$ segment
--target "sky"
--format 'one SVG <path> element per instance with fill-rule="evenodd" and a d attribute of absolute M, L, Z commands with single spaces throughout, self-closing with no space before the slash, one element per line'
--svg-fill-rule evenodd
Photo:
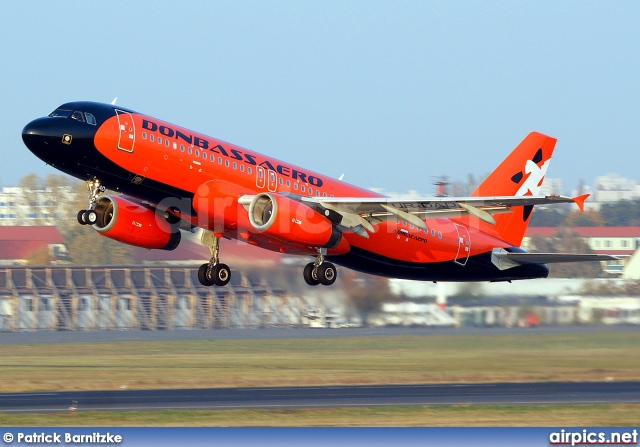
<path fill-rule="evenodd" d="M 28 121 L 48 114 L 62 103 L 77 100 L 110 102 L 117 96 L 117 104 L 332 177 L 345 173 L 345 181 L 364 187 L 403 192 L 435 193 L 434 176 L 448 175 L 455 180 L 466 180 L 470 172 L 479 178 L 491 172 L 530 131 L 539 131 L 559 139 L 547 176 L 562 179 L 565 194 L 576 188 L 580 180 L 592 185 L 596 176 L 613 173 L 640 181 L 637 131 L 640 123 L 640 1 L 374 1 L 175 1 L 97 2 L 62 1 L 5 2 L 2 6 L 3 25 L 0 29 L 0 83 L 5 106 L 0 109 L 2 135 L 0 186 L 12 186 L 30 172 L 42 176 L 57 172 L 32 155 L 21 142 L 21 130 Z"/>

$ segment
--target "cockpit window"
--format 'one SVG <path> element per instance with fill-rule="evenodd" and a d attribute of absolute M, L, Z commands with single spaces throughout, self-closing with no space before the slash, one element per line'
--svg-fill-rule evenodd
<path fill-rule="evenodd" d="M 61 109 L 55 109 L 50 115 L 49 113 L 49 117 L 57 117 L 66 118 L 70 117 L 72 112 L 71 110 Z"/>
<path fill-rule="evenodd" d="M 78 111 L 74 111 L 71 116 L 71 118 L 79 121 L 84 122 L 85 120 L 82 112 Z"/>
<path fill-rule="evenodd" d="M 95 117 L 90 113 L 86 112 L 84 113 L 86 120 L 86 122 L 91 125 L 96 125 L 97 123 Z"/>

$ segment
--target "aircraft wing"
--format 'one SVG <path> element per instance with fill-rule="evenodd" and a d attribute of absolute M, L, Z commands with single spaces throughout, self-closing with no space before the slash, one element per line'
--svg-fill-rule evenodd
<path fill-rule="evenodd" d="M 367 238 L 366 233 L 358 228 L 373 232 L 373 228 L 371 224 L 395 218 L 399 218 L 423 229 L 427 228 L 423 220 L 427 218 L 452 217 L 471 215 L 491 224 L 496 224 L 492 214 L 510 213 L 513 206 L 529 206 L 547 204 L 569 203 L 574 202 L 583 210 L 584 201 L 589 195 L 578 196 L 574 198 L 556 195 L 542 196 L 505 196 L 483 197 L 441 197 L 412 199 L 388 197 L 376 198 L 330 198 L 295 196 L 291 195 L 293 199 L 298 200 L 319 211 L 330 210 L 343 217 L 340 224 L 353 230 Z"/>
<path fill-rule="evenodd" d="M 497 266 L 500 270 L 503 270 L 524 264 L 542 264 L 555 263 L 578 262 L 620 260 L 624 257 L 604 254 L 583 254 L 561 253 L 532 253 L 508 252 L 503 249 L 497 248 L 492 251 L 492 263 Z"/>

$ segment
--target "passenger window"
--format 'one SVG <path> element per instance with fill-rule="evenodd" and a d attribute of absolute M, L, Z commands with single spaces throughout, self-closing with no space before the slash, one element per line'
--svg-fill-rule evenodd
<path fill-rule="evenodd" d="M 155 135 L 151 134 L 149 136 L 150 141 L 153 142 L 154 140 L 154 136 Z"/>
<path fill-rule="evenodd" d="M 146 132 L 142 132 L 142 138 L 145 139 L 147 138 L 147 136 Z"/>
<path fill-rule="evenodd" d="M 282 185 L 283 185 L 283 180 L 280 176 L 279 180 L 279 184 Z"/>
<path fill-rule="evenodd" d="M 320 191 L 318 190 L 316 190 L 316 196 L 319 197 L 320 195 Z"/>
<path fill-rule="evenodd" d="M 195 152 L 195 156 L 198 157 L 200 156 L 200 154 L 199 150 L 196 149 Z"/>
<path fill-rule="evenodd" d="M 188 149 L 188 154 L 192 154 L 192 149 L 190 146 Z"/>
<path fill-rule="evenodd" d="M 298 190 L 298 183 L 294 183 L 294 189 L 297 190 Z"/>
<path fill-rule="evenodd" d="M 290 180 L 287 180 L 286 182 L 286 186 L 289 187 L 291 186 L 291 184 Z"/>
<path fill-rule="evenodd" d="M 235 162 L 233 162 L 233 169 L 236 170 L 237 168 L 237 163 Z"/>
<path fill-rule="evenodd" d="M 305 192 L 305 185 L 301 185 L 300 188 L 302 192 Z"/>
<path fill-rule="evenodd" d="M 249 175 L 252 174 L 252 169 L 253 168 L 249 167 L 247 168 L 247 172 Z"/>
<path fill-rule="evenodd" d="M 433 228 L 431 231 L 431 235 L 434 236 L 435 236 L 435 231 Z"/>
<path fill-rule="evenodd" d="M 442 232 L 438 232 L 438 238 L 440 238 L 441 240 L 442 236 Z"/>
<path fill-rule="evenodd" d="M 165 143 L 166 147 L 170 147 L 170 141 L 167 139 L 165 139 Z"/>
<path fill-rule="evenodd" d="M 325 193 L 327 192 L 323 193 L 323 197 L 327 197 L 327 193 Z"/>
<path fill-rule="evenodd" d="M 225 160 L 225 166 L 228 167 L 230 166 L 230 164 L 229 160 Z"/>
<path fill-rule="evenodd" d="M 240 171 L 243 172 L 244 172 L 244 165 L 240 165 Z"/>
<path fill-rule="evenodd" d="M 183 152 L 184 152 L 184 146 L 182 143 L 180 146 L 180 151 Z"/>
<path fill-rule="evenodd" d="M 177 148 L 177 143 L 174 142 L 173 145 L 173 149 L 176 150 Z"/>
<path fill-rule="evenodd" d="M 97 122 L 95 118 L 91 113 L 85 112 L 85 114 L 86 122 L 91 125 L 96 125 L 97 123 Z"/>
<path fill-rule="evenodd" d="M 206 161 L 207 157 L 207 153 L 203 151 L 203 157 Z M 213 155 L 212 158 L 213 160 Z"/>
<path fill-rule="evenodd" d="M 157 139 L 158 144 L 162 145 L 160 144 L 162 144 L 162 139 L 163 138 L 159 137 Z"/>
<path fill-rule="evenodd" d="M 313 190 L 310 186 L 308 189 L 309 194 L 312 195 L 313 195 Z"/>
<path fill-rule="evenodd" d="M 85 122 L 85 120 L 82 112 L 78 111 L 74 111 L 71 116 L 71 118 L 78 121 Z"/>
<path fill-rule="evenodd" d="M 222 164 L 222 160 L 221 157 L 218 157 L 218 163 L 221 164 Z"/>

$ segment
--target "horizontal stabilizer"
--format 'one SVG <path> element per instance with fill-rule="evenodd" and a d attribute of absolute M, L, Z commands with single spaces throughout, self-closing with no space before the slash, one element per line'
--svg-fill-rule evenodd
<path fill-rule="evenodd" d="M 524 264 L 542 264 L 555 263 L 600 261 L 619 260 L 624 257 L 604 254 L 583 254 L 561 253 L 512 253 L 502 249 L 494 249 L 492 252 L 492 263 L 501 270 L 512 268 Z"/>
<path fill-rule="evenodd" d="M 578 206 L 581 212 L 584 212 L 584 203 L 586 199 L 591 195 L 589 194 L 583 194 L 585 195 L 578 196 L 573 198 L 573 200 Z"/>

